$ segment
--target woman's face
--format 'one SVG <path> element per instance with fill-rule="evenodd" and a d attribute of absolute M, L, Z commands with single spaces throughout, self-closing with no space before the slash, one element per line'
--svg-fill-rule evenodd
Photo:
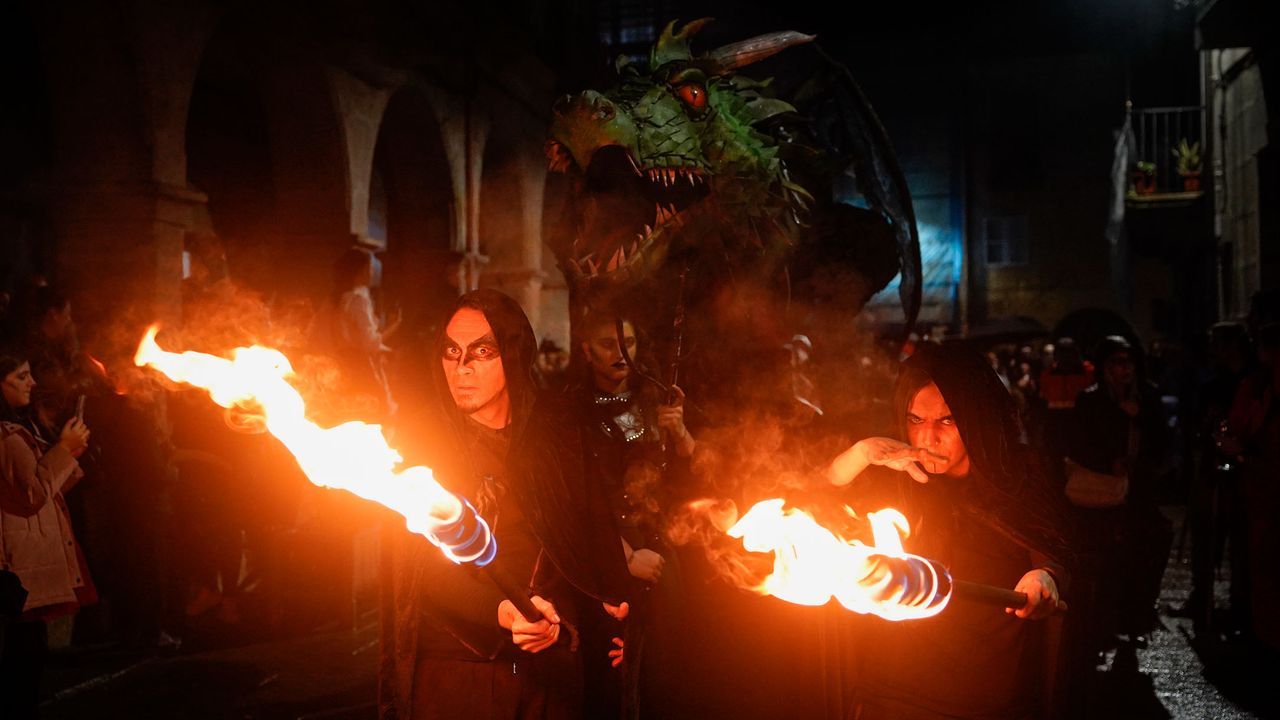
<path fill-rule="evenodd" d="M 931 459 L 920 461 L 928 473 L 964 478 L 970 471 L 970 460 L 951 411 L 936 384 L 930 383 L 918 391 L 909 404 L 906 424 L 909 443 L 916 447 L 924 448 L 945 458 L 941 460 Z"/>
<path fill-rule="evenodd" d="M 4 400 L 11 408 L 19 408 L 27 406 L 30 402 L 32 390 L 36 383 L 31 373 L 29 363 L 25 362 L 4 377 L 2 384 Z"/>

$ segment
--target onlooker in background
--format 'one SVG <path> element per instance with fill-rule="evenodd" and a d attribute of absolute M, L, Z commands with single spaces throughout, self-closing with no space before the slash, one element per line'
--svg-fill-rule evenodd
<path fill-rule="evenodd" d="M 0 390 L 4 399 L 0 407 L 0 558 L 4 559 L 2 569 L 17 575 L 28 594 L 20 617 L 6 628 L 0 656 L 0 709 L 4 718 L 29 718 L 37 716 L 40 680 L 48 644 L 47 621 L 76 612 L 77 608 L 97 599 L 83 557 L 72 533 L 70 517 L 63 496 L 81 476 L 77 459 L 88 446 L 89 430 L 75 415 L 63 422 L 56 443 L 44 443 L 28 428 L 24 410 L 31 404 L 31 394 L 35 384 L 28 361 L 19 353 L 0 350 Z"/>
<path fill-rule="evenodd" d="M 82 359 L 70 302 L 66 295 L 51 286 L 40 286 L 33 290 L 31 305 L 28 309 L 25 352 L 30 360 L 34 377 L 43 385 L 56 385 L 63 391 L 62 396 L 52 400 L 60 405 L 59 410 L 64 411 L 70 407 L 75 394 L 90 391 L 92 383 L 82 371 Z"/>
<path fill-rule="evenodd" d="M 1091 363 L 1083 359 L 1080 349 L 1071 337 L 1062 337 L 1054 349 L 1053 362 L 1040 373 L 1040 393 L 1044 402 L 1043 445 L 1047 456 L 1056 460 L 1066 456 L 1066 438 L 1070 431 L 1070 422 L 1078 394 L 1094 382 L 1094 369 Z"/>
<path fill-rule="evenodd" d="M 334 264 L 332 334 L 333 348 L 346 369 L 348 379 L 356 390 L 366 392 L 375 397 L 385 413 L 394 414 L 397 407 L 389 386 L 385 364 L 385 354 L 392 350 L 385 343 L 399 328 L 401 321 L 399 314 L 385 325 L 376 313 L 370 289 L 375 283 L 375 258 L 369 250 L 353 247 L 345 251 Z"/>
<path fill-rule="evenodd" d="M 1237 458 L 1241 466 L 1240 488 L 1247 534 L 1247 604 L 1251 635 L 1274 650 L 1280 650 L 1280 620 L 1274 610 L 1276 593 L 1280 591 L 1275 569 L 1280 562 L 1280 536 L 1274 529 L 1274 519 L 1280 510 L 1280 418 L 1280 322 L 1259 324 L 1257 332 L 1258 357 L 1261 369 L 1241 382 L 1228 417 L 1229 432 L 1221 437 L 1221 451 Z"/>
<path fill-rule="evenodd" d="M 541 390 L 555 394 L 563 390 L 567 381 L 566 371 L 569 363 L 569 353 L 558 345 L 554 340 L 548 337 L 543 339 L 539 345 L 535 367 L 536 379 Z"/>
<path fill-rule="evenodd" d="M 1090 544 L 1084 555 L 1087 577 L 1095 590 L 1093 607 L 1099 614 L 1092 626 L 1105 636 L 1113 633 L 1127 635 L 1139 646 L 1156 623 L 1155 605 L 1171 541 L 1171 527 L 1158 508 L 1158 483 L 1166 476 L 1171 455 L 1171 438 L 1158 394 L 1143 378 L 1129 343 L 1120 336 L 1109 336 L 1100 342 L 1096 354 L 1097 382 L 1078 395 L 1069 447 L 1067 497 L 1081 507 L 1082 541 Z M 1105 502 L 1080 491 L 1097 481 L 1110 482 L 1117 491 Z"/>
<path fill-rule="evenodd" d="M 1208 627 L 1212 619 L 1214 571 L 1221 559 L 1224 542 L 1230 537 L 1232 625 L 1247 627 L 1247 543 L 1239 491 L 1239 464 L 1236 453 L 1224 451 L 1222 447 L 1230 432 L 1227 418 L 1238 388 L 1252 368 L 1252 347 L 1243 324 L 1223 322 L 1211 327 L 1209 333 L 1210 368 L 1198 391 L 1196 405 L 1187 425 L 1194 433 L 1194 455 L 1188 511 L 1192 543 L 1192 593 L 1185 609 L 1198 630 Z"/>

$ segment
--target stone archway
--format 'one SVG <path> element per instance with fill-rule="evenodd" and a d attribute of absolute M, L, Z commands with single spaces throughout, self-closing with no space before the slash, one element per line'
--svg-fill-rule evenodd
<path fill-rule="evenodd" d="M 542 238 L 542 198 L 545 170 L 539 144 L 510 124 L 499 122 L 494 125 L 487 138 L 482 165 L 478 227 L 481 253 L 488 259 L 482 284 L 499 289 L 515 298 L 521 303 L 536 331 L 542 336 L 542 286 L 544 281 Z"/>
<path fill-rule="evenodd" d="M 328 292 L 330 263 L 353 240 L 350 226 L 349 177 L 343 128 L 326 68 L 317 60 L 290 51 L 289 32 L 252 14 L 233 14 L 225 17 L 204 53 L 194 84 L 186 129 L 188 174 L 191 184 L 208 195 L 208 217 L 196 223 L 195 234 L 215 234 L 225 247 L 231 278 L 269 296 L 319 300 Z"/>
<path fill-rule="evenodd" d="M 405 315 L 404 335 L 415 341 L 432 334 L 436 320 L 458 293 L 451 269 L 460 256 L 453 248 L 457 222 L 451 173 L 438 123 L 426 94 L 412 84 L 399 90 L 389 101 L 380 125 L 374 155 L 370 194 L 370 236 L 377 242 L 385 242 L 383 261 L 383 297 L 387 305 L 401 307 Z"/>

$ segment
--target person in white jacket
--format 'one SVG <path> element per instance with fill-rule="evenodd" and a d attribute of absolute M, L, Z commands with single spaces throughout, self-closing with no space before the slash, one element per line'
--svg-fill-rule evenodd
<path fill-rule="evenodd" d="M 18 353 L 0 350 L 0 388 L 4 397 L 0 407 L 0 569 L 16 575 L 28 594 L 20 616 L 6 628 L 0 655 L 0 716 L 10 719 L 37 716 L 39 680 L 47 647 L 47 621 L 71 613 L 95 597 L 81 551 L 73 535 L 68 511 L 63 495 L 82 475 L 77 459 L 88 446 L 89 430 L 78 416 L 66 421 L 56 442 L 44 444 L 20 422 L 35 385 L 27 360 Z"/>

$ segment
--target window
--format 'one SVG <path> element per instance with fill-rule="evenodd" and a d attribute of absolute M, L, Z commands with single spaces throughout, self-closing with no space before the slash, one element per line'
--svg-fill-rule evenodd
<path fill-rule="evenodd" d="M 626 55 L 634 61 L 647 59 L 650 47 L 656 39 L 659 31 L 658 9 L 653 2 L 644 0 L 614 0 L 613 2 L 602 4 L 597 7 L 597 18 L 600 41 L 614 53 Z"/>
<path fill-rule="evenodd" d="M 1029 261 L 1027 219 L 1025 215 L 986 217 L 983 222 L 983 234 L 986 251 L 986 261 L 989 266 L 1007 266 L 1026 265 Z"/>

